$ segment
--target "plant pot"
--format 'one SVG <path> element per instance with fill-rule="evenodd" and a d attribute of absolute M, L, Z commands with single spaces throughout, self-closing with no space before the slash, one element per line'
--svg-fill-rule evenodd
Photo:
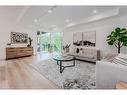
<path fill-rule="evenodd" d="M 69 48 L 65 48 L 65 52 L 68 53 L 69 52 Z"/>

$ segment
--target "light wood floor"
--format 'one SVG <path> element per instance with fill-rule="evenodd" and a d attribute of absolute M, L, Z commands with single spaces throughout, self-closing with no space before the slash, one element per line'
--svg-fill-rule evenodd
<path fill-rule="evenodd" d="M 5 61 L 7 60 L 0 61 L 0 89 L 57 89 L 58 87 L 53 83 L 47 79 L 32 67 L 28 64 L 32 64 L 32 63 L 40 61 L 41 59 L 36 56 L 33 56 L 31 57 L 20 58 L 18 59 L 9 60 Z"/>

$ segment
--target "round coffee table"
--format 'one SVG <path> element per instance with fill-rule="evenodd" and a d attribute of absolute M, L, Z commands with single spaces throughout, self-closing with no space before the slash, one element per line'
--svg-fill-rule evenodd
<path fill-rule="evenodd" d="M 57 55 L 52 58 L 57 61 L 57 65 L 61 66 L 60 67 L 60 73 L 62 73 L 64 69 L 68 67 L 72 67 L 75 66 L 75 57 L 73 56 L 67 56 Z M 73 61 L 73 65 L 64 66 L 63 67 L 62 62 L 68 62 L 69 61 Z"/>

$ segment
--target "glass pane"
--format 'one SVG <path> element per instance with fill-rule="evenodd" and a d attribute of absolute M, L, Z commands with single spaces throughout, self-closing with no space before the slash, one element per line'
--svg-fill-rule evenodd
<path fill-rule="evenodd" d="M 54 32 L 50 33 L 46 32 L 41 32 L 39 33 L 38 31 L 37 35 L 38 34 L 37 36 L 38 46 L 37 50 L 38 52 L 42 51 L 47 52 L 60 52 L 61 50 L 61 33 L 59 32 Z"/>
<path fill-rule="evenodd" d="M 41 44 L 41 51 L 45 51 L 48 52 L 50 48 L 50 33 L 45 33 L 41 34 L 41 42 L 40 40 Z"/>
<path fill-rule="evenodd" d="M 40 35 L 37 35 L 37 52 L 40 52 Z"/>
<path fill-rule="evenodd" d="M 61 33 L 59 32 L 53 32 L 55 33 L 51 33 L 51 41 L 52 47 L 54 52 L 60 52 L 61 50 Z"/>

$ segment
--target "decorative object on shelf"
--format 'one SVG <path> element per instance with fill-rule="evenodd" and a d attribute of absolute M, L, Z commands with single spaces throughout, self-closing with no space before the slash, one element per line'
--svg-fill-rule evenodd
<path fill-rule="evenodd" d="M 68 45 L 63 46 L 63 51 L 66 53 L 70 52 L 69 51 L 70 44 L 66 44 Z"/>
<path fill-rule="evenodd" d="M 28 43 L 27 47 L 31 47 L 33 39 L 30 37 L 28 38 L 29 44 Z"/>
<path fill-rule="evenodd" d="M 21 33 L 15 32 L 11 32 L 11 44 L 24 44 L 22 43 L 26 44 L 28 41 L 28 34 L 26 33 Z"/>
<path fill-rule="evenodd" d="M 111 34 L 107 36 L 107 40 L 106 40 L 109 45 L 113 45 L 118 49 L 118 53 L 120 53 L 121 48 L 124 46 L 126 46 L 127 48 L 127 29 L 125 28 L 121 28 L 117 27 L 116 29 L 115 27 L 115 30 L 111 32 Z"/>
<path fill-rule="evenodd" d="M 12 43 L 7 43 L 7 47 L 8 45 L 10 48 L 11 44 Z"/>
<path fill-rule="evenodd" d="M 91 47 L 95 47 L 96 41 L 96 32 L 94 31 L 91 31 L 87 32 L 80 32 L 74 33 L 73 38 L 73 45 L 78 46 L 84 46 Z"/>

